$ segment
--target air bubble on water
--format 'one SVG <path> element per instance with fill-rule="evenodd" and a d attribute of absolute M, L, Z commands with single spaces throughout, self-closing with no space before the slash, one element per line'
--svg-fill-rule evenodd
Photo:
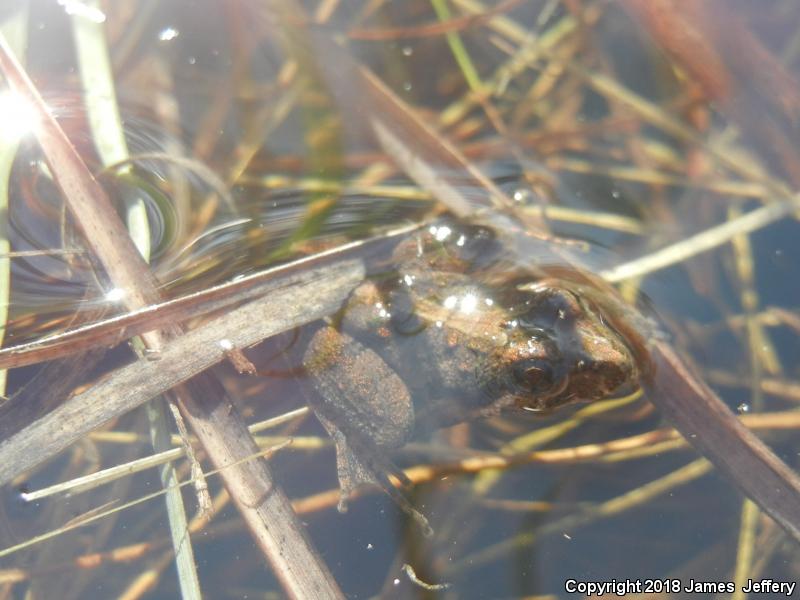
<path fill-rule="evenodd" d="M 173 40 L 178 37 L 180 32 L 175 28 L 171 27 L 167 27 L 160 31 L 158 37 L 160 41 L 169 41 Z"/>
<path fill-rule="evenodd" d="M 740 414 L 745 414 L 750 412 L 751 408 L 749 404 L 747 403 L 742 403 L 738 405 L 737 410 Z"/>
<path fill-rule="evenodd" d="M 530 193 L 527 189 L 522 188 L 514 191 L 512 195 L 514 201 L 518 203 L 525 203 L 530 199 Z"/>
<path fill-rule="evenodd" d="M 403 89 L 407 92 L 411 91 L 413 87 L 411 83 L 412 82 L 405 82 L 403 85 Z"/>
<path fill-rule="evenodd" d="M 413 48 L 409 46 L 406 46 L 402 48 L 402 54 L 407 57 L 410 57 L 413 53 Z"/>

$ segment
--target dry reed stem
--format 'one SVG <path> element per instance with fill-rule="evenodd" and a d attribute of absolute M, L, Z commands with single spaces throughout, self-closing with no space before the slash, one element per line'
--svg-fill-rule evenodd
<path fill-rule="evenodd" d="M 251 455 L 257 448 L 234 404 L 227 399 L 224 389 L 211 375 L 201 374 L 173 391 L 180 406 L 214 464 L 220 467 L 236 464 L 233 468 L 225 469 L 223 477 L 259 546 L 289 595 L 300 598 L 341 597 L 341 593 L 327 568 L 316 553 L 284 494 L 277 486 L 264 461 L 236 462 L 243 457 Z M 158 302 L 160 298 L 153 277 L 132 243 L 104 191 L 90 173 L 7 45 L 0 37 L 0 64 L 12 88 L 40 115 L 36 136 L 75 221 L 83 233 L 87 244 L 115 287 L 123 291 L 125 305 L 134 310 Z M 144 334 L 143 339 L 149 349 L 159 352 L 181 332 L 174 327 L 163 331 Z"/>

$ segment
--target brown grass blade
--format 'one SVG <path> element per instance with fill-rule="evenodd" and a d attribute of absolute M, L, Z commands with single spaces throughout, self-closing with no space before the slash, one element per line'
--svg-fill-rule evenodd
<path fill-rule="evenodd" d="M 124 413 L 225 359 L 230 347 L 245 348 L 269 337 L 328 315 L 339 307 L 351 289 L 364 278 L 363 266 L 357 261 L 346 261 L 338 265 L 315 269 L 276 283 L 265 296 L 225 314 L 168 343 L 157 357 L 141 359 L 117 370 L 104 380 L 71 398 L 47 414 L 30 422 L 25 422 L 25 406 L 0 406 L 0 484 L 6 483 L 15 476 L 51 457 L 105 422 Z"/>
<path fill-rule="evenodd" d="M 294 598 L 343 597 L 329 571 L 316 552 L 285 496 L 277 486 L 264 460 L 241 462 L 256 452 L 257 447 L 236 407 L 226 396 L 224 388 L 210 375 L 202 374 L 173 390 L 174 396 L 215 466 L 223 469 L 223 479 L 260 548 L 287 593 Z M 73 219 L 83 233 L 87 244 L 103 267 L 112 286 L 122 290 L 124 305 L 133 310 L 157 303 L 160 299 L 153 277 L 132 242 L 103 189 L 91 174 L 8 46 L 4 38 L 0 37 L 0 67 L 11 87 L 37 114 L 39 121 L 35 134 Z M 170 339 L 180 335 L 180 327 L 175 326 L 141 336 L 149 350 L 161 351 Z"/>
<path fill-rule="evenodd" d="M 408 175 L 458 216 L 472 216 L 482 208 L 492 208 L 514 213 L 512 203 L 453 146 L 434 131 L 376 77 L 356 63 L 346 50 L 325 36 L 310 30 L 296 36 L 286 45 L 308 61 L 309 54 L 319 60 L 329 88 L 345 113 L 356 110 L 360 119 L 366 119 L 383 148 Z M 665 414 L 698 450 L 720 468 L 732 481 L 799 540 L 800 530 L 800 511 L 791 507 L 800 507 L 800 485 L 796 476 L 777 456 L 741 425 L 719 399 L 693 375 L 671 348 L 658 341 L 651 351 L 659 363 L 655 382 L 651 387 L 655 401 Z M 546 236 L 546 229 L 538 218 L 516 217 L 532 235 Z M 690 427 L 685 414 L 693 414 L 698 425 L 710 421 L 709 440 L 703 440 L 703 431 L 686 434 Z M 272 0 L 277 10 L 297 16 L 298 9 L 289 0 Z M 779 492 L 774 493 L 752 484 L 752 481 L 770 481 Z M 616 299 L 617 292 L 602 282 L 597 292 Z M 737 469 L 728 463 L 729 455 L 740 455 L 743 462 Z M 692 402 L 691 411 L 683 413 L 683 405 Z"/>
<path fill-rule="evenodd" d="M 659 408 L 664 415 L 689 442 L 790 534 L 800 542 L 800 478 L 747 428 L 739 420 L 710 388 L 693 375 L 671 347 L 660 341 L 652 345 L 651 352 L 657 374 L 649 390 L 649 397 Z"/>
<path fill-rule="evenodd" d="M 66 357 L 103 345 L 111 345 L 160 327 L 200 316 L 213 311 L 263 295 L 281 285 L 280 281 L 287 276 L 323 264 L 330 264 L 333 259 L 341 261 L 354 252 L 366 251 L 405 235 L 419 228 L 419 223 L 411 226 L 402 227 L 370 239 L 353 242 L 285 264 L 263 270 L 257 273 L 167 301 L 152 305 L 120 315 L 97 321 L 60 333 L 27 343 L 0 349 L 0 368 L 15 368 Z"/>
<path fill-rule="evenodd" d="M 347 116 L 353 124 L 366 123 L 375 138 L 389 156 L 408 176 L 456 215 L 466 217 L 485 208 L 511 213 L 514 202 L 451 142 L 432 127 L 367 68 L 359 64 L 347 50 L 331 39 L 327 32 L 314 29 L 302 15 L 302 9 L 291 0 L 272 0 L 267 4 L 272 7 L 268 18 L 275 22 L 275 15 L 290 15 L 274 25 L 286 51 L 303 66 L 306 72 L 315 74 L 324 82 L 324 87 L 334 98 L 342 114 Z M 548 229 L 539 217 L 515 215 L 532 231 L 544 235 Z"/>

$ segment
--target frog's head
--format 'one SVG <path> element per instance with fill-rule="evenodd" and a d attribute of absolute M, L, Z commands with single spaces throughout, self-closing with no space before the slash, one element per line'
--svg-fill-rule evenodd
<path fill-rule="evenodd" d="M 573 402 L 599 400 L 637 381 L 639 370 L 636 359 L 622 335 L 611 325 L 600 309 L 567 288 L 548 283 L 529 287 L 521 294 L 521 300 L 512 311 L 513 318 L 507 322 L 508 341 L 496 358 L 506 367 L 501 384 L 513 398 L 515 406 L 538 411 L 551 410 Z"/>

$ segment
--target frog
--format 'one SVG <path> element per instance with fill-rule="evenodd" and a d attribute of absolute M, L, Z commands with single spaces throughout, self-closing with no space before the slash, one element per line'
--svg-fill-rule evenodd
<path fill-rule="evenodd" d="M 390 459 L 391 453 L 418 436 L 465 421 L 522 411 L 546 413 L 574 403 L 600 400 L 637 384 L 641 362 L 626 333 L 613 325 L 614 321 L 577 283 L 557 274 L 559 269 L 533 269 L 510 258 L 498 233 L 489 226 L 445 219 L 397 245 L 390 260 L 391 269 L 362 283 L 352 292 L 341 310 L 313 334 L 304 354 L 303 365 L 317 393 L 309 403 L 334 442 L 341 495 L 339 510 L 346 511 L 348 499 L 363 485 L 378 485 L 429 531 L 426 521 L 391 483 L 390 474 L 407 486 L 408 480 Z"/>

